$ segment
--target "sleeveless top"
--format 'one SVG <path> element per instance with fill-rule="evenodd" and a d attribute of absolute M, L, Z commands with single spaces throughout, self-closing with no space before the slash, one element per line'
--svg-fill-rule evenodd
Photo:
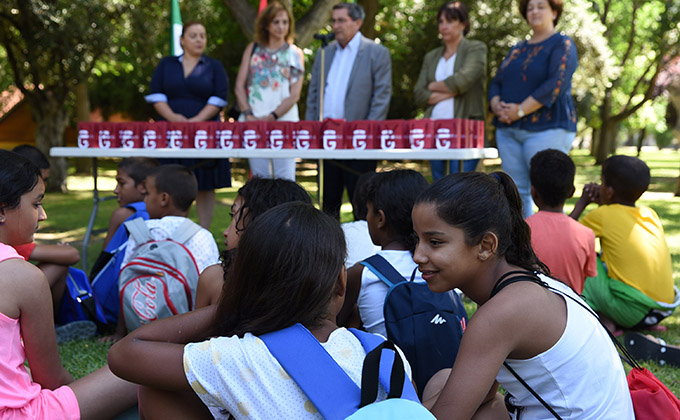
<path fill-rule="evenodd" d="M 284 99 L 290 96 L 290 86 L 298 81 L 303 74 L 303 65 L 297 52 L 297 47 L 291 44 L 285 43 L 277 50 L 271 51 L 261 45 L 254 43 L 251 56 L 248 76 L 246 84 L 248 99 L 254 116 L 259 117 L 266 116 L 276 109 Z M 296 103 L 289 111 L 278 117 L 282 121 L 299 121 L 299 115 Z"/>
<path fill-rule="evenodd" d="M 38 384 L 33 382 L 24 365 L 26 358 L 21 337 L 21 328 L 19 319 L 11 318 L 0 312 L 0 359 L 0 404 L 1 408 L 19 408 L 24 406 L 39 395 L 42 387 Z M 24 259 L 10 246 L 0 242 L 0 264 L 7 259 L 17 258 Z"/>
<path fill-rule="evenodd" d="M 634 420 L 633 408 L 624 370 L 617 351 L 603 327 L 594 315 L 567 297 L 563 297 L 567 307 L 567 324 L 562 336 L 550 349 L 532 358 L 524 360 L 506 359 L 507 364 L 526 382 L 565 420 L 607 419 Z M 512 404 L 522 408 L 521 419 L 549 420 L 555 417 L 502 365 L 496 379 L 513 397 Z M 540 274 L 539 278 L 561 292 L 581 300 L 567 285 Z"/>

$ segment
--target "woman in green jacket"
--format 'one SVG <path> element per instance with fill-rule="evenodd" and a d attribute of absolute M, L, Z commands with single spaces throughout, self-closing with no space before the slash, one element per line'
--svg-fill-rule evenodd
<path fill-rule="evenodd" d="M 458 118 L 483 120 L 485 116 L 485 78 L 487 54 L 487 47 L 482 41 L 470 40 L 465 37 L 470 28 L 467 7 L 460 1 L 444 3 L 439 9 L 437 17 L 439 31 L 444 45 L 434 49 L 425 55 L 419 77 L 414 89 L 414 97 L 417 104 L 425 107 L 425 118 L 440 119 Z M 444 176 L 445 161 L 431 161 L 433 181 Z M 478 163 L 478 159 L 464 161 L 463 171 L 474 171 Z M 450 165 L 451 171 L 456 172 L 458 168 L 458 161 L 451 161 Z"/>

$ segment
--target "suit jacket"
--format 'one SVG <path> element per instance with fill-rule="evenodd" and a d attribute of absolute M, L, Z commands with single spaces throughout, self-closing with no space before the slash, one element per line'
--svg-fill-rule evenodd
<path fill-rule="evenodd" d="M 454 68 L 454 74 L 443 81 L 454 95 L 454 114 L 451 118 L 459 118 L 483 120 L 485 116 L 485 78 L 487 62 L 487 47 L 483 42 L 475 40 L 469 40 L 463 37 L 458 47 Z M 420 73 L 414 89 L 414 99 L 417 105 L 425 107 L 425 118 L 429 118 L 434 106 L 427 103 L 431 93 L 427 88 L 429 83 L 435 81 L 435 73 L 438 62 L 444 51 L 444 45 L 429 52 L 425 55 Z"/>
<path fill-rule="evenodd" d="M 352 69 L 345 99 L 345 120 L 383 120 L 387 117 L 391 95 L 391 62 L 389 51 L 384 46 L 377 44 L 359 33 L 361 41 Z M 320 110 L 319 103 L 321 68 L 321 53 L 318 52 L 314 62 L 311 81 L 308 90 L 305 119 L 318 121 Z M 334 41 L 326 47 L 325 56 L 324 77 L 326 81 L 338 43 Z"/>

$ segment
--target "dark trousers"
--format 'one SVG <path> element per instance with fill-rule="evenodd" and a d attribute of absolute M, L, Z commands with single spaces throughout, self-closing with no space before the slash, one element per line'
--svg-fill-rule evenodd
<path fill-rule="evenodd" d="M 374 160 L 324 160 L 323 179 L 323 211 L 339 220 L 343 194 L 344 189 L 346 188 L 351 203 L 357 180 L 361 174 L 369 172 L 374 172 L 378 163 Z"/>

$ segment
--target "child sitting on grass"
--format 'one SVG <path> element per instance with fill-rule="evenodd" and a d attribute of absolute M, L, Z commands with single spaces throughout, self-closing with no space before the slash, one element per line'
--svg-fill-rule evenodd
<path fill-rule="evenodd" d="M 168 239 L 187 219 L 188 213 L 197 193 L 197 181 L 191 170 L 181 165 L 171 164 L 156 167 L 147 177 L 146 182 L 147 193 L 144 200 L 149 217 L 145 223 L 153 240 L 160 241 Z M 184 245 L 194 258 L 199 274 L 206 268 L 219 262 L 219 255 L 216 243 L 211 233 L 204 228 L 200 228 Z M 122 264 L 123 270 L 141 245 L 131 235 L 128 240 Z M 125 334 L 126 328 L 125 317 L 121 314 L 116 332 L 112 338 L 115 342 Z M 192 299 L 191 306 L 195 304 L 197 285 L 189 285 L 191 289 L 190 294 Z"/>
<path fill-rule="evenodd" d="M 581 223 L 593 230 L 600 241 L 603 255 L 598 260 L 598 275 L 586 280 L 583 295 L 590 306 L 600 314 L 611 330 L 617 332 L 617 326 L 629 329 L 656 327 L 661 320 L 670 315 L 680 302 L 680 298 L 674 285 L 672 274 L 671 259 L 660 219 L 654 210 L 645 206 L 636 206 L 636 202 L 647 189 L 650 182 L 650 171 L 646 163 L 636 157 L 617 155 L 609 158 L 602 164 L 601 185 L 587 184 L 570 217 L 578 220 L 586 206 L 593 201 L 601 206 L 581 218 Z"/>
<path fill-rule="evenodd" d="M 39 223 L 47 217 L 42 205 L 45 187 L 38 168 L 26 159 L 12 152 L 0 149 L 0 260 L 0 354 L 0 419 L 110 419 L 136 402 L 137 387 L 114 376 L 107 366 L 77 380 L 62 366 L 57 345 L 50 292 L 47 281 L 43 272 L 19 256 L 13 247 L 32 242 Z M 30 370 L 25 366 L 26 361 Z"/>
<path fill-rule="evenodd" d="M 127 231 L 121 227 L 124 222 L 141 216 L 146 220 L 148 216 L 144 202 L 144 197 L 146 193 L 145 180 L 149 173 L 160 164 L 154 159 L 142 157 L 123 158 L 118 165 L 116 173 L 116 186 L 114 190 L 119 207 L 114 210 L 111 215 L 102 251 L 98 257 L 90 272 L 90 277 L 92 281 L 108 261 L 121 241 L 120 235 L 124 236 L 123 241 L 127 239 Z M 108 246 L 113 239 L 113 247 Z"/>
<path fill-rule="evenodd" d="M 293 181 L 280 178 L 275 179 L 254 177 L 239 189 L 231 207 L 230 216 L 230 223 L 223 233 L 226 248 L 221 254 L 222 263 L 207 267 L 201 274 L 196 296 L 196 309 L 217 303 L 221 293 L 223 282 L 227 275 L 233 254 L 246 227 L 269 209 L 283 203 L 297 201 L 311 204 L 311 199 L 309 195 L 300 185 Z"/>
<path fill-rule="evenodd" d="M 531 195 L 540 211 L 525 219 L 531 230 L 531 238 L 532 246 L 538 258 L 549 267 L 552 277 L 568 285 L 578 294 L 582 293 L 586 277 L 592 277 L 597 274 L 595 244 L 595 236 L 592 230 L 573 220 L 563 212 L 564 204 L 574 193 L 574 185 L 575 165 L 569 156 L 559 150 L 549 149 L 536 153 L 530 162 Z"/>

